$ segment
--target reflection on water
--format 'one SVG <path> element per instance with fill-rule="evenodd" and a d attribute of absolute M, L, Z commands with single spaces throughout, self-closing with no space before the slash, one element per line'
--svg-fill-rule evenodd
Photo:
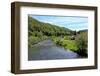
<path fill-rule="evenodd" d="M 44 41 L 43 41 L 39 43 L 34 45 L 33 48 L 29 48 L 28 53 L 28 60 L 45 60 L 58 59 L 70 59 L 79 58 L 79 55 L 76 53 L 69 50 L 65 50 L 65 49 L 61 47 L 56 45 L 55 43 L 54 45 L 54 42 L 50 40 L 46 40 Z"/>

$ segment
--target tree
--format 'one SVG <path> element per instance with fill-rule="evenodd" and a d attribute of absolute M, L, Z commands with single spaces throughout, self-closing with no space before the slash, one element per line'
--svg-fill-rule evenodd
<path fill-rule="evenodd" d="M 76 44 L 78 49 L 78 53 L 85 56 L 87 55 L 87 45 L 88 41 L 87 43 L 88 36 L 87 38 L 87 32 L 83 32 L 83 33 L 78 34 L 76 38 Z"/>

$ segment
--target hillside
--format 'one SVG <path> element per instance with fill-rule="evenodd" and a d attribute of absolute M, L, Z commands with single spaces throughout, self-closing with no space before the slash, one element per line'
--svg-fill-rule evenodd
<path fill-rule="evenodd" d="M 85 30 L 80 30 L 76 33 L 87 33 L 88 31 L 88 29 L 83 29 Z"/>
<path fill-rule="evenodd" d="M 67 28 L 63 27 L 59 27 L 59 26 L 48 23 L 41 22 L 31 17 L 28 17 L 28 26 L 29 32 L 29 36 L 32 35 L 33 32 L 40 32 L 44 35 L 49 36 L 56 35 L 54 36 L 67 35 L 73 35 L 74 33 L 75 32 Z"/>

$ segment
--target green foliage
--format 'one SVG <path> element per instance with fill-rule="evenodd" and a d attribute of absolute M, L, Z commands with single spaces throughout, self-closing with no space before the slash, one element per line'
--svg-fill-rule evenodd
<path fill-rule="evenodd" d="M 77 49 L 77 47 L 75 43 L 75 40 L 64 40 L 64 42 L 68 45 L 64 48 L 69 49 L 73 51 L 76 51 Z"/>
<path fill-rule="evenodd" d="M 28 26 L 29 31 L 33 31 L 32 32 L 36 31 L 40 32 L 41 31 L 44 35 L 49 36 L 58 36 L 65 35 L 69 35 L 73 34 L 74 31 L 68 29 L 64 27 L 60 27 L 52 24 L 46 23 L 41 22 L 29 16 L 28 17 L 28 24 L 29 28 Z"/>
<path fill-rule="evenodd" d="M 69 40 L 70 38 L 70 36 L 64 36 L 64 40 Z"/>
<path fill-rule="evenodd" d="M 79 54 L 83 56 L 87 56 L 87 38 L 88 40 L 87 36 L 87 32 L 83 32 L 85 33 L 81 33 L 77 35 L 76 36 L 74 40 L 71 39 L 72 36 L 64 36 L 63 38 L 61 37 L 52 37 L 52 39 L 56 44 L 61 46 L 65 48 L 65 49 L 69 49 L 73 51 L 78 53 Z"/>
<path fill-rule="evenodd" d="M 35 44 L 40 41 L 39 37 L 31 36 L 28 38 L 28 43 L 29 41 L 28 46 L 31 47 L 32 47 L 33 44 Z"/>
<path fill-rule="evenodd" d="M 88 39 L 87 34 L 88 33 L 85 32 L 78 34 L 76 38 L 76 43 L 78 50 L 79 53 L 83 54 L 87 54 L 87 42 L 88 44 L 87 39 Z"/>
<path fill-rule="evenodd" d="M 77 46 L 76 45 L 75 40 L 71 40 L 66 36 L 63 38 L 57 38 L 57 37 L 53 39 L 55 43 L 65 48 L 65 49 L 69 49 L 73 51 L 76 51 L 77 50 Z"/>

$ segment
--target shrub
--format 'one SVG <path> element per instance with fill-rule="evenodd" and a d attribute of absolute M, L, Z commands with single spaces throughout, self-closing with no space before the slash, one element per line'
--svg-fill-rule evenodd
<path fill-rule="evenodd" d="M 76 40 L 76 44 L 78 49 L 78 53 L 80 53 L 82 55 L 87 55 L 87 42 L 88 36 L 87 38 L 87 33 L 81 33 L 77 35 Z"/>
<path fill-rule="evenodd" d="M 34 36 L 30 36 L 28 40 L 28 46 L 31 47 L 35 44 L 39 42 L 40 40 L 40 38 Z"/>
<path fill-rule="evenodd" d="M 68 36 L 64 36 L 64 40 L 69 40 L 71 38 Z"/>

